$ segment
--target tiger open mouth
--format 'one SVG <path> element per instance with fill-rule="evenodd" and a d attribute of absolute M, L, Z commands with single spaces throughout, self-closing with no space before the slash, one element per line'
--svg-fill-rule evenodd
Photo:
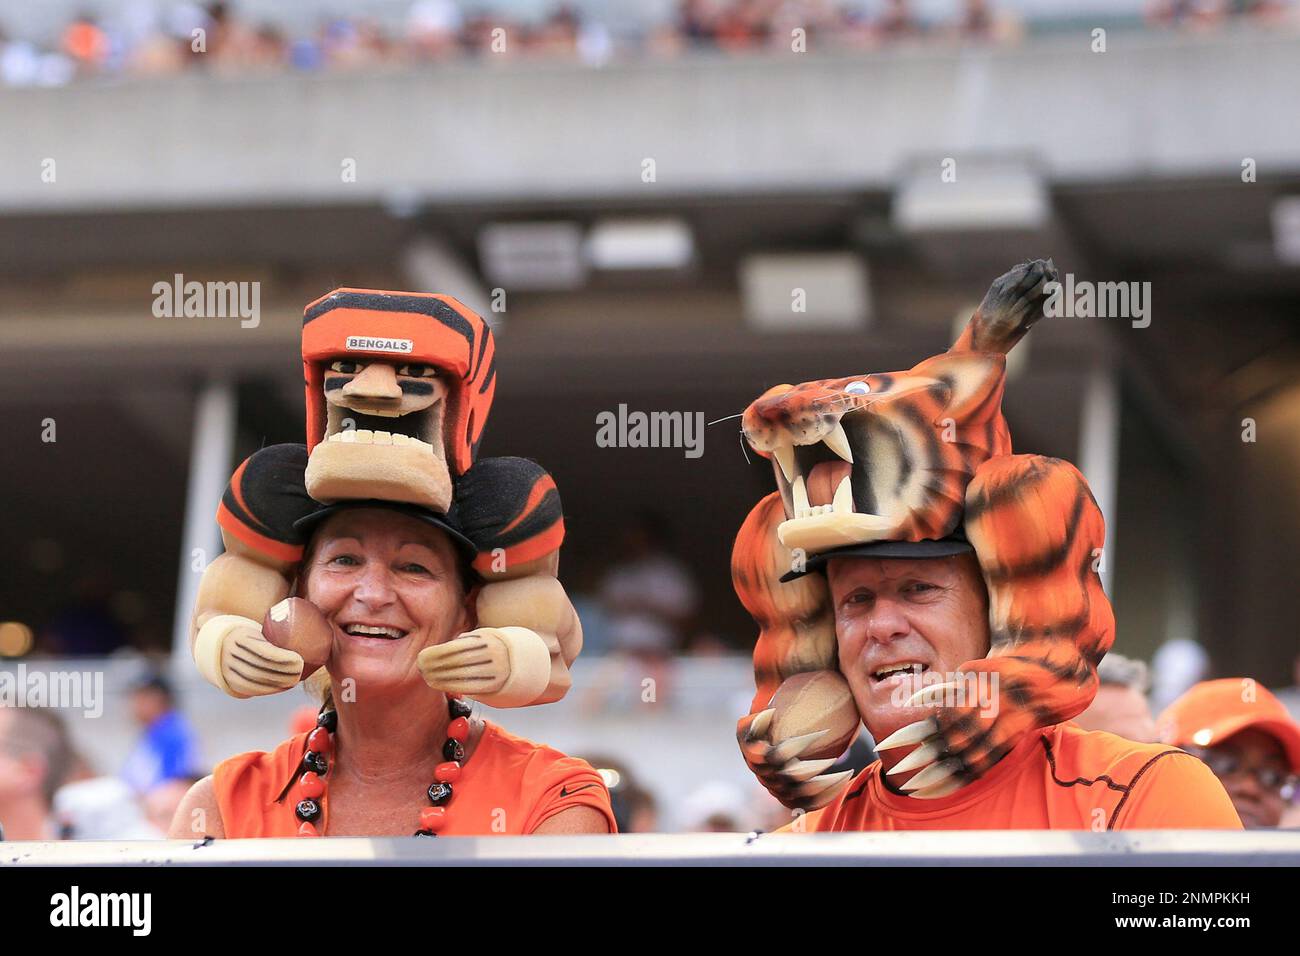
<path fill-rule="evenodd" d="M 810 443 L 795 444 L 793 436 L 786 431 L 769 449 L 778 486 L 788 517 L 778 528 L 778 537 L 785 546 L 811 552 L 880 538 L 897 524 L 897 519 L 886 512 L 878 489 L 902 486 L 907 480 L 909 469 L 895 430 L 865 408 L 845 413 Z"/>

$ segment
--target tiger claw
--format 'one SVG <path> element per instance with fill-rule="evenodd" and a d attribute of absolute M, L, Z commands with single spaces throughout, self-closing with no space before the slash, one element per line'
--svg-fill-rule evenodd
<path fill-rule="evenodd" d="M 954 682 L 946 682 L 925 687 L 914 693 L 903 706 L 908 707 L 939 706 L 943 704 L 946 692 L 950 689 L 955 689 L 958 685 Z"/>
<path fill-rule="evenodd" d="M 847 770 L 836 773 L 818 776 L 811 779 L 802 784 L 798 789 L 801 796 L 814 796 L 840 784 L 853 776 L 853 770 Z"/>
<path fill-rule="evenodd" d="M 887 775 L 891 775 L 904 773 L 921 768 L 933 762 L 944 753 L 944 746 L 938 742 L 932 741 L 922 745 L 899 761 L 893 768 L 887 771 Z"/>
<path fill-rule="evenodd" d="M 956 780 L 950 780 L 943 783 L 910 792 L 909 796 L 920 799 L 937 799 L 948 795 L 962 788 L 965 784 Z"/>
<path fill-rule="evenodd" d="M 770 708 L 755 715 L 749 726 L 747 733 L 747 739 L 754 740 L 765 737 L 769 728 L 772 718 L 775 712 L 775 708 Z"/>
<path fill-rule="evenodd" d="M 874 745 L 877 752 L 920 743 L 939 731 L 938 720 L 933 717 L 927 717 L 920 721 L 915 722 L 900 729 Z"/>
<path fill-rule="evenodd" d="M 836 762 L 832 757 L 827 759 L 809 760 L 805 761 L 795 760 L 782 769 L 782 774 L 789 779 L 801 783 L 807 781 L 831 767 Z"/>
<path fill-rule="evenodd" d="M 931 765 L 918 773 L 912 778 L 901 786 L 901 790 L 911 793 L 916 791 L 934 787 L 949 780 L 959 767 L 956 761 L 947 760 Z"/>
<path fill-rule="evenodd" d="M 792 737 L 773 748 L 769 755 L 769 762 L 777 764 L 784 764 L 805 751 L 809 746 L 829 733 L 829 729 L 823 729 L 811 733 Z"/>
<path fill-rule="evenodd" d="M 770 747 L 764 740 L 756 740 L 741 743 L 741 750 L 747 761 L 752 765 L 759 765 L 765 763 Z"/>
<path fill-rule="evenodd" d="M 827 803 L 837 795 L 840 786 L 854 775 L 852 769 L 833 774 L 818 776 L 800 785 L 796 791 L 800 797 L 811 801 L 813 806 L 819 807 Z"/>

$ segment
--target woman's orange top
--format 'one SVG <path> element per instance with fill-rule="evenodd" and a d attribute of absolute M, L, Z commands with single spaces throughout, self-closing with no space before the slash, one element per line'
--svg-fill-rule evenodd
<path fill-rule="evenodd" d="M 608 792 L 602 777 L 584 761 L 514 735 L 486 720 L 484 731 L 454 787 L 443 835 L 519 835 L 532 833 L 543 821 L 573 806 L 588 806 L 604 814 L 611 833 L 617 832 Z M 248 752 L 222 761 L 213 772 L 213 785 L 227 838 L 297 837 L 300 823 L 295 814 L 292 788 L 285 794 L 287 784 L 299 774 L 308 735 L 299 733 L 270 752 Z M 316 828 L 328 836 L 329 792 L 322 799 L 322 816 Z M 419 809 L 428 803 L 418 792 L 412 795 L 412 834 L 416 828 Z"/>

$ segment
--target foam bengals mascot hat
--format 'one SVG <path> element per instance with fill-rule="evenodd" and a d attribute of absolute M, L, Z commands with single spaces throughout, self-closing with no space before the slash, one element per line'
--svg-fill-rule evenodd
<path fill-rule="evenodd" d="M 974 553 L 988 593 L 990 648 L 986 657 L 962 663 L 958 672 L 997 690 L 996 708 L 949 690 L 922 675 L 912 706 L 933 706 L 930 716 L 877 743 L 877 749 L 915 745 L 909 768 L 922 768 L 904 787 L 920 798 L 942 797 L 986 772 L 1032 729 L 1069 719 L 1084 710 L 1097 692 L 1096 666 L 1114 640 L 1114 617 L 1096 569 L 1105 536 L 1104 519 L 1082 475 L 1068 462 L 1037 455 L 1012 455 L 1010 432 L 1001 412 L 1006 354 L 1040 317 L 1056 271 L 1049 259 L 1020 264 L 994 282 L 954 347 L 905 371 L 867 374 L 775 387 L 753 402 L 743 415 L 742 432 L 753 449 L 771 460 L 778 490 L 757 503 L 738 533 L 731 562 L 734 588 L 761 631 L 754 649 L 756 695 L 736 731 L 745 760 L 769 791 L 792 808 L 811 809 L 831 802 L 849 776 L 818 773 L 856 737 L 860 722 L 848 684 L 839 673 L 834 617 L 825 576 L 816 573 L 831 557 L 931 558 Z M 951 685 L 955 675 L 930 675 Z"/>
<path fill-rule="evenodd" d="M 307 429 L 306 492 L 319 503 L 361 499 L 395 500 L 450 515 L 477 548 L 474 569 L 487 575 L 496 563 L 514 568 L 558 551 L 564 537 L 563 511 L 555 481 L 539 464 L 519 457 L 477 458 L 496 387 L 495 344 L 491 329 L 478 314 L 450 295 L 339 288 L 310 303 L 304 310 L 302 339 Z M 385 373 L 392 394 L 402 393 L 401 404 L 379 416 L 363 396 L 348 396 L 342 389 L 366 375 L 367 365 Z M 351 430 L 339 427 L 344 418 L 353 419 Z"/>
<path fill-rule="evenodd" d="M 302 339 L 306 412 L 306 437 L 309 454 L 326 437 L 328 418 L 324 387 L 331 364 L 339 360 L 396 362 L 430 365 L 437 369 L 447 390 L 442 418 L 442 452 L 452 476 L 467 472 L 475 459 L 495 393 L 495 343 L 490 329 L 479 315 L 449 295 L 339 288 L 312 302 L 304 309 Z"/>

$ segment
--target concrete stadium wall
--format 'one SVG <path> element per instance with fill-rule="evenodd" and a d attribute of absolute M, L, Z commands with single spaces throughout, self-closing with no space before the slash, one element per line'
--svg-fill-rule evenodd
<path fill-rule="evenodd" d="M 620 63 L 596 69 L 565 63 L 457 65 L 414 71 L 216 78 L 197 75 L 0 92 L 0 212 L 339 202 L 539 198 L 653 199 L 658 196 L 765 191 L 890 188 L 912 164 L 948 157 L 1026 157 L 1051 182 L 1134 179 L 1207 174 L 1237 178 L 1245 156 L 1270 173 L 1300 170 L 1300 126 L 1294 122 L 1294 90 L 1300 89 L 1300 37 L 1248 30 L 1202 38 L 1115 32 L 1105 53 L 1091 53 L 1088 33 L 1039 40 L 1012 49 L 912 49 L 857 56 L 698 56 L 670 62 Z M 656 183 L 642 182 L 642 161 L 656 162 Z M 55 160 L 55 182 L 42 181 L 42 162 Z M 356 182 L 343 182 L 343 162 L 356 163 Z"/>

